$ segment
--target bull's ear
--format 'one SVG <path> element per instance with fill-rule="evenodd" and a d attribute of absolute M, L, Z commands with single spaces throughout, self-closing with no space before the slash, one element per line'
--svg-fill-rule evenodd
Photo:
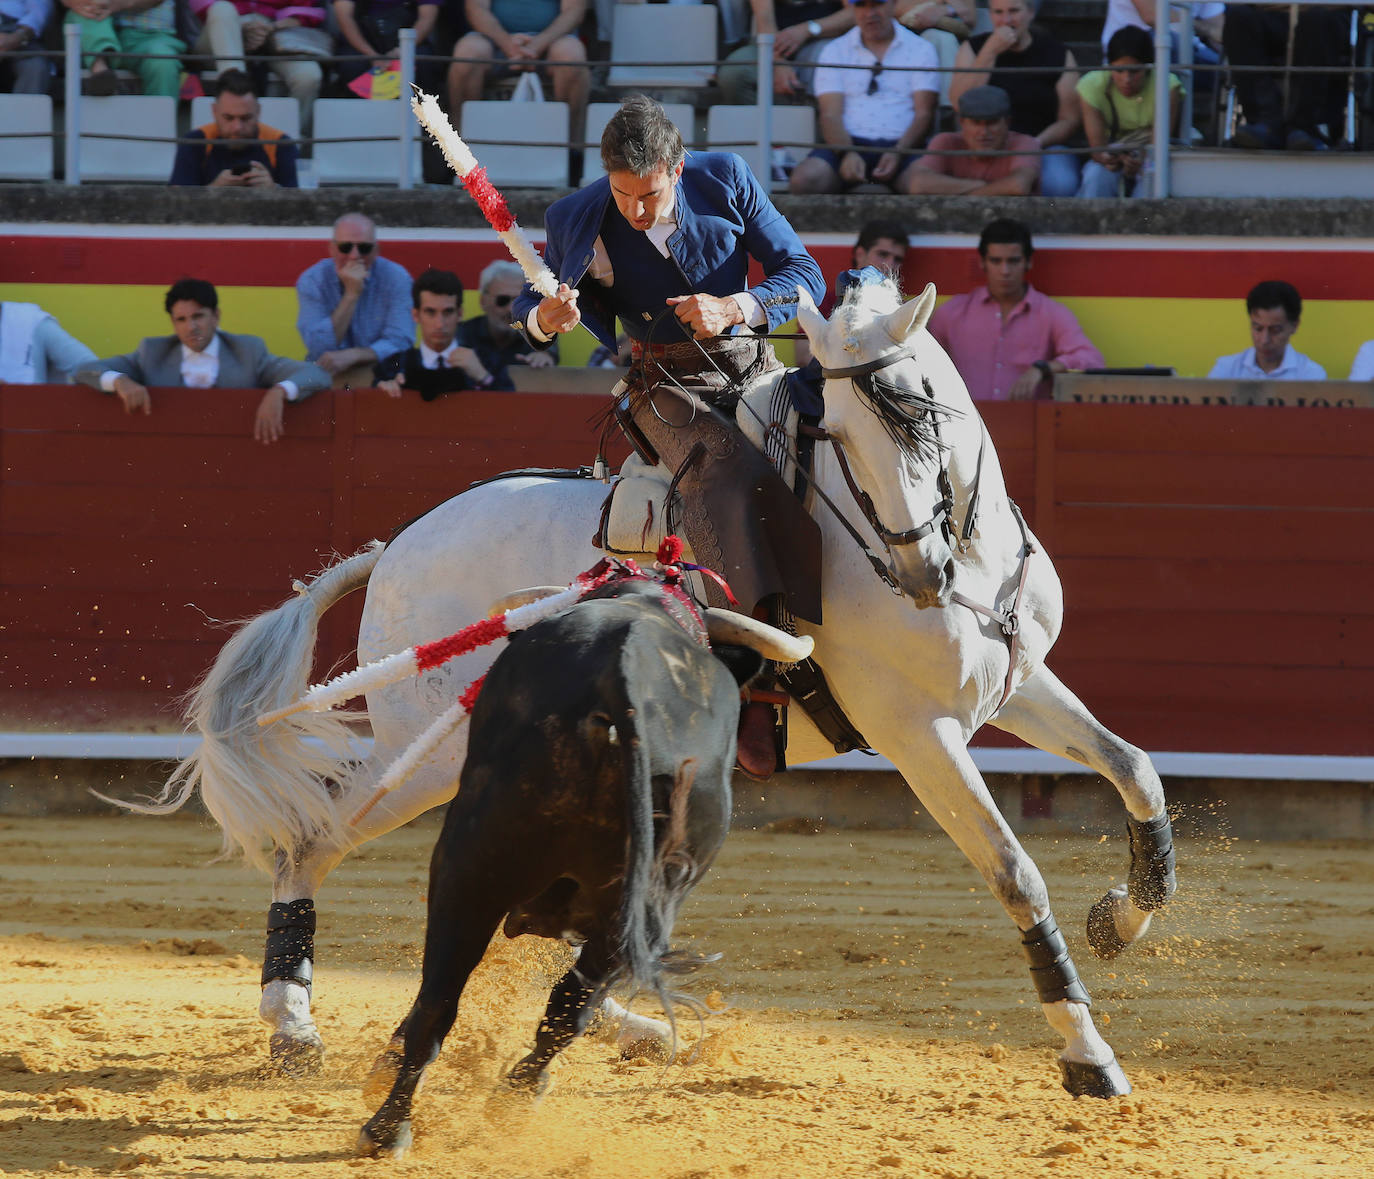
<path fill-rule="evenodd" d="M 808 291 L 804 287 L 798 286 L 798 322 L 810 340 L 814 343 L 825 326 L 826 321 L 819 313 L 815 304 Z"/>
<path fill-rule="evenodd" d="M 895 343 L 901 343 L 913 333 L 926 325 L 935 307 L 936 299 L 936 289 L 933 283 L 928 283 L 922 293 L 901 305 L 897 310 L 887 315 L 884 320 L 884 325 L 888 335 Z"/>
<path fill-rule="evenodd" d="M 764 664 L 764 657 L 758 652 L 750 648 L 726 643 L 714 643 L 711 648 L 711 653 L 726 666 L 737 683 L 742 686 L 759 674 Z"/>

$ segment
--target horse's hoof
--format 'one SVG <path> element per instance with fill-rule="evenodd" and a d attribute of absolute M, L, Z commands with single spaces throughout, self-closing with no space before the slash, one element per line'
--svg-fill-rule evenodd
<path fill-rule="evenodd" d="M 622 1060 L 645 1059 L 658 1063 L 665 1063 L 672 1054 L 672 1031 L 666 1023 L 630 1013 L 624 1018 L 616 1037 L 616 1046 Z"/>
<path fill-rule="evenodd" d="M 1100 959 L 1109 960 L 1114 958 L 1125 949 L 1127 944 L 1120 936 L 1116 926 L 1114 897 L 1112 892 L 1108 892 L 1090 908 L 1087 921 L 1087 939 L 1092 952 Z"/>
<path fill-rule="evenodd" d="M 404 1038 L 391 1040 L 375 1060 L 362 1086 L 363 1097 L 369 1104 L 378 1105 L 389 1095 L 396 1081 L 404 1055 Z"/>
<path fill-rule="evenodd" d="M 1071 1095 L 1099 1098 L 1108 1098 L 1128 1095 L 1132 1091 L 1132 1087 L 1115 1058 L 1107 1065 L 1097 1065 L 1065 1059 L 1061 1057 L 1059 1061 L 1063 1088 Z"/>
<path fill-rule="evenodd" d="M 360 1133 L 355 1146 L 355 1154 L 361 1157 L 389 1158 L 393 1160 L 403 1159 L 413 1144 L 413 1137 L 410 1122 L 401 1122 L 389 1135 L 384 1135 L 374 1138 L 373 1133 L 366 1125 Z"/>
<path fill-rule="evenodd" d="M 271 1036 L 269 1042 L 269 1060 L 271 1069 L 282 1076 L 297 1077 L 317 1074 L 322 1070 L 325 1048 L 318 1034 L 308 1038 L 299 1038 L 277 1033 Z"/>

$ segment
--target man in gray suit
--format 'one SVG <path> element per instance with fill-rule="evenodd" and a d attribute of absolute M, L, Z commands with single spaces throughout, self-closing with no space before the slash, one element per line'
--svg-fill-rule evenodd
<path fill-rule="evenodd" d="M 181 279 L 168 290 L 164 302 L 175 332 L 174 336 L 144 338 L 133 353 L 87 362 L 72 374 L 76 381 L 118 396 L 127 412 L 152 413 L 148 386 L 165 387 L 175 386 L 267 389 L 255 415 L 254 437 L 265 444 L 277 441 L 283 434 L 283 408 L 286 401 L 299 401 L 330 385 L 330 376 L 317 365 L 270 355 L 262 338 L 220 331 L 216 288 L 206 280 Z"/>

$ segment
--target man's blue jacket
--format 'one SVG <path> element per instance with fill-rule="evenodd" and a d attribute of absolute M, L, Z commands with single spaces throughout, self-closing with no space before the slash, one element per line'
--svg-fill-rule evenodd
<path fill-rule="evenodd" d="M 727 297 L 746 290 L 763 304 L 770 332 L 795 316 L 798 286 L 805 287 L 818 304 L 826 294 L 822 271 L 739 155 L 722 152 L 689 154 L 675 192 L 674 213 L 679 226 L 668 240 L 669 252 L 684 275 L 682 295 L 701 294 Z M 582 321 L 604 346 L 615 348 L 615 320 L 607 305 L 601 285 L 587 276 L 604 216 L 621 216 L 613 206 L 609 180 L 604 176 L 592 184 L 553 203 L 547 210 L 545 262 L 558 280 L 578 289 Z M 541 296 L 527 283 L 514 303 L 514 320 L 522 329 Z M 748 263 L 751 256 L 761 264 L 766 277 L 758 286 L 748 287 Z M 630 277 L 616 272 L 613 280 L 618 287 Z M 548 346 L 531 339 L 536 348 Z M 663 308 L 644 308 L 653 314 Z"/>

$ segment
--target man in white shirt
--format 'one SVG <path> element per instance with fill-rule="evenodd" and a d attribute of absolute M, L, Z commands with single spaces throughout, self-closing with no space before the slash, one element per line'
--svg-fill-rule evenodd
<path fill-rule="evenodd" d="M 1352 364 L 1351 370 L 1348 379 L 1354 381 L 1374 381 L 1374 340 L 1370 340 L 1361 345 Z"/>
<path fill-rule="evenodd" d="M 1325 368 L 1292 348 L 1291 339 L 1298 329 L 1301 315 L 1302 301 L 1298 291 L 1288 282 L 1269 280 L 1258 283 L 1248 294 L 1246 302 L 1253 346 L 1240 353 L 1219 357 L 1208 375 L 1210 379 L 1249 379 L 1326 380 Z"/>
<path fill-rule="evenodd" d="M 847 0 L 854 10 L 857 26 L 830 43 L 822 53 L 814 75 L 821 138 L 826 146 L 814 150 L 793 170 L 788 187 L 793 194 L 840 192 L 867 182 L 901 190 L 897 182 L 911 164 L 903 162 L 925 139 L 932 122 L 939 94 L 938 53 L 929 43 L 894 21 L 892 0 Z"/>
<path fill-rule="evenodd" d="M 70 372 L 83 362 L 94 359 L 94 351 L 62 329 L 55 317 L 36 304 L 6 301 L 0 303 L 0 384 L 25 384 L 68 383 Z"/>
<path fill-rule="evenodd" d="M 72 374 L 76 381 L 118 396 L 127 413 L 152 413 L 152 401 L 147 387 L 266 388 L 255 414 L 253 436 L 262 443 L 272 443 L 282 436 L 284 403 L 303 399 L 330 385 L 330 376 L 317 365 L 269 355 L 261 338 L 220 332 L 216 289 L 207 280 L 181 279 L 168 290 L 163 303 L 174 327 L 174 336 L 145 338 L 133 353 L 87 362 Z"/>

